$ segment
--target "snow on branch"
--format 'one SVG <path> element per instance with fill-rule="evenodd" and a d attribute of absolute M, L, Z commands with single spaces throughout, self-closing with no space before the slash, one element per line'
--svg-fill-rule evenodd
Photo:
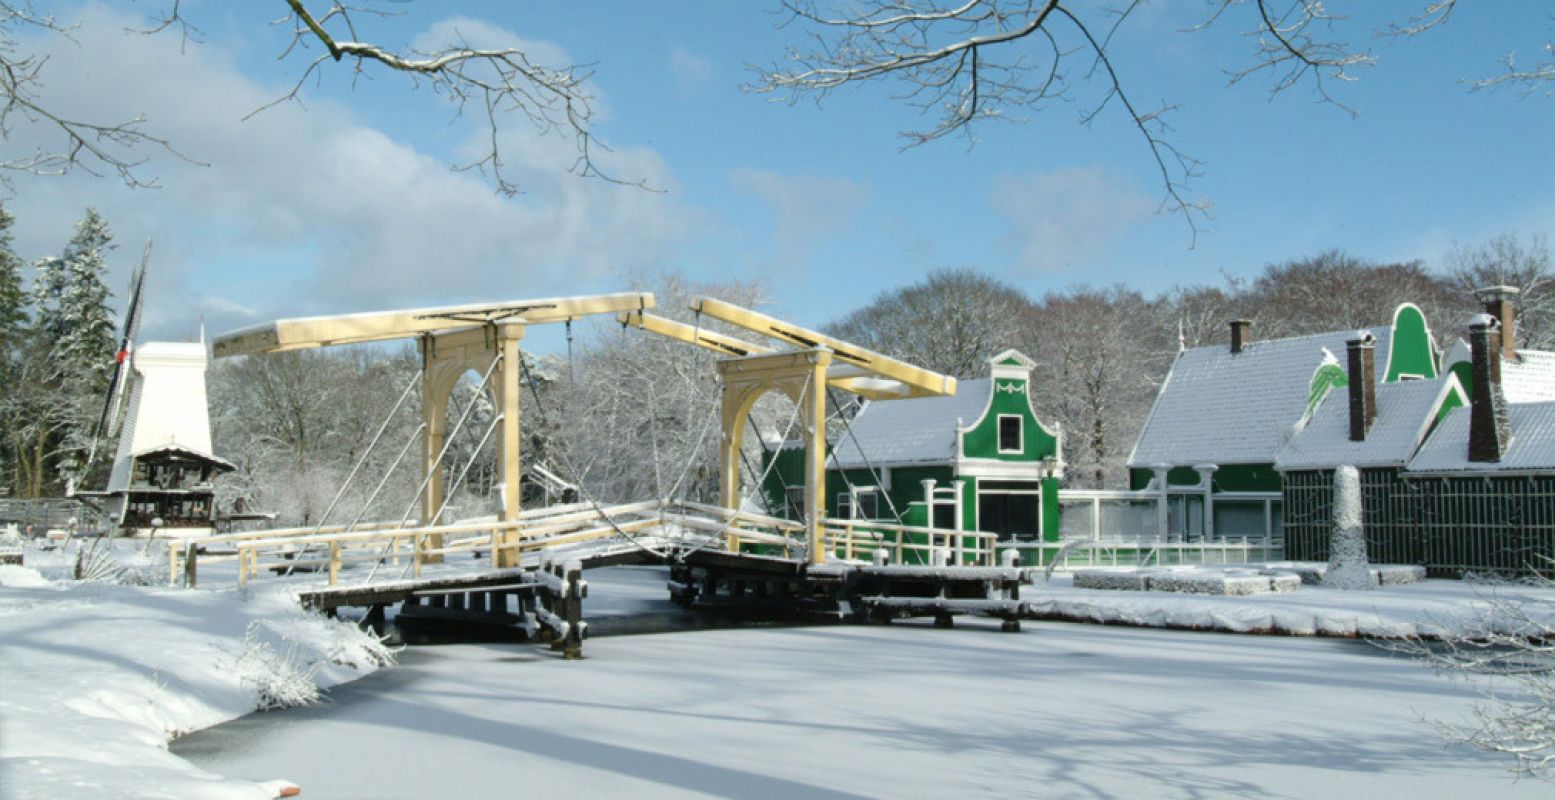
<path fill-rule="evenodd" d="M 1097 83 L 1101 94 L 1081 112 L 1080 121 L 1088 126 L 1112 106 L 1120 107 L 1141 137 L 1160 174 L 1164 210 L 1181 214 L 1196 235 L 1199 221 L 1208 217 L 1208 203 L 1190 197 L 1188 186 L 1202 164 L 1175 145 L 1165 117 L 1177 107 L 1165 100 L 1153 107 L 1135 103 L 1138 78 L 1121 72 L 1115 49 L 1125 46 L 1114 39 L 1142 5 L 1142 0 L 1103 5 L 1060 0 L 840 0 L 823 9 L 821 0 L 782 0 L 790 22 L 806 28 L 813 40 L 809 50 L 789 49 L 786 61 L 761 70 L 752 91 L 785 95 L 791 103 L 805 96 L 821 101 L 839 87 L 875 80 L 892 80 L 905 87 L 896 98 L 931 118 L 926 127 L 900 132 L 909 148 L 959 133 L 975 144 L 974 126 L 988 120 L 1020 122 L 1019 112 L 1038 112 L 1054 102 L 1067 100 L 1082 84 Z M 1330 81 L 1352 81 L 1356 70 L 1374 64 L 1377 57 L 1365 48 L 1353 48 L 1335 30 L 1342 18 L 1329 13 L 1321 0 L 1213 0 L 1208 18 L 1187 30 L 1203 30 L 1231 12 L 1251 17 L 1252 63 L 1227 72 L 1233 85 L 1255 75 L 1269 75 L 1273 94 L 1309 83 L 1324 101 L 1354 114 L 1327 91 Z M 1457 0 L 1435 0 L 1393 32 L 1411 35 L 1445 24 Z M 1513 82 L 1537 72 L 1512 70 L 1494 81 Z"/>
<path fill-rule="evenodd" d="M 846 13 L 826 13 L 810 0 L 784 0 L 792 21 L 814 28 L 814 47 L 806 53 L 790 49 L 786 63 L 762 70 L 753 91 L 786 94 L 791 103 L 806 95 L 821 100 L 838 87 L 878 79 L 896 79 L 907 88 L 896 98 L 932 117 L 930 126 L 901 132 L 906 147 L 916 147 L 956 133 L 975 144 L 974 125 L 987 120 L 1022 122 L 1021 111 L 1037 112 L 1053 101 L 1066 100 L 1071 89 L 1064 67 L 1080 57 L 1082 82 L 1099 75 L 1104 88 L 1101 97 L 1082 114 L 1081 121 L 1088 125 L 1116 101 L 1139 131 L 1160 173 L 1165 194 L 1162 209 L 1182 214 L 1196 235 L 1199 220 L 1207 216 L 1208 205 L 1187 195 L 1186 182 L 1197 175 L 1200 163 L 1170 142 L 1164 115 L 1174 107 L 1166 103 L 1152 110 L 1135 104 L 1109 52 L 1114 34 L 1142 3 L 1138 0 L 1105 12 L 1112 17 L 1103 29 L 1057 0 L 968 0 L 952 7 L 930 0 L 871 0 L 846 6 Z"/>
<path fill-rule="evenodd" d="M 46 15 L 39 15 L 28 2 L 0 1 L 0 140 L 9 140 L 17 121 L 53 128 L 58 137 L 56 146 L 38 146 L 26 154 L 0 156 L 0 183 L 6 183 L 8 173 L 18 172 L 42 175 L 59 175 L 78 168 L 94 175 L 112 174 L 131 187 L 153 187 L 155 180 L 142 174 L 147 150 L 161 150 L 194 164 L 167 140 L 146 131 L 144 115 L 114 122 L 97 122 L 75 119 L 49 109 L 40 99 L 43 71 L 48 59 L 20 53 L 13 33 L 21 28 L 45 31 L 69 39 L 71 28 Z"/>
<path fill-rule="evenodd" d="M 576 158 L 569 170 L 576 175 L 645 188 L 645 182 L 618 178 L 600 168 L 594 157 L 596 150 L 609 150 L 593 134 L 593 98 L 586 84 L 593 74 L 578 65 L 553 66 L 537 63 L 521 47 L 475 48 L 464 42 L 438 50 L 397 52 L 359 38 L 353 18 L 354 13 L 384 14 L 376 9 L 335 4 L 316 18 L 302 0 L 286 0 L 290 12 L 278 22 L 292 24 L 294 37 L 282 57 L 311 40 L 322 44 L 327 52 L 311 61 L 288 93 L 254 112 L 258 112 L 290 100 L 298 100 L 300 90 L 326 63 L 350 60 L 355 73 L 361 75 L 371 63 L 428 82 L 437 93 L 451 99 L 461 114 L 473 103 L 484 116 L 488 130 L 486 151 L 478 158 L 455 167 L 461 170 L 475 170 L 492 178 L 501 194 L 512 195 L 520 189 L 508 176 L 501 143 L 502 117 L 513 112 L 522 115 L 542 134 L 564 131 L 575 140 Z M 338 37 L 328 30 L 332 23 L 349 38 Z"/>

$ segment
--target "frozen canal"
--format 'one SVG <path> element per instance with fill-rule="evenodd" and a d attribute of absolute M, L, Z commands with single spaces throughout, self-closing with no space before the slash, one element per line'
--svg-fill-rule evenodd
<path fill-rule="evenodd" d="M 421 647 L 404 652 L 401 666 L 336 689 L 333 704 L 243 718 L 178 740 L 173 751 L 228 777 L 295 780 L 308 798 L 392 798 L 554 796 L 677 797 L 1153 797 L 1346 798 L 1549 797 L 1549 784 L 1511 781 L 1500 760 L 1444 743 L 1421 716 L 1458 718 L 1476 696 L 1411 663 L 1354 641 L 1173 632 L 1051 623 L 1011 636 L 979 624 L 947 631 L 918 626 L 743 629 L 606 637 L 589 641 L 586 661 L 565 663 L 526 645 Z M 652 606 L 657 576 L 642 573 L 595 610 Z"/>

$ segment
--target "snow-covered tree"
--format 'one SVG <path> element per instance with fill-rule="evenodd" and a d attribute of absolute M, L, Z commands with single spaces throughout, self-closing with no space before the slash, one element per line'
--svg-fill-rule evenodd
<path fill-rule="evenodd" d="M 881 292 L 866 305 L 827 327 L 827 332 L 840 338 L 932 370 L 962 378 L 975 378 L 986 374 L 987 358 L 1018 343 L 1033 306 L 1023 292 L 973 268 L 934 271 L 922 282 Z"/>
<path fill-rule="evenodd" d="M 565 479 L 579 483 L 600 500 L 619 501 L 681 495 L 704 502 L 716 502 L 718 493 L 719 393 L 714 353 L 644 331 L 619 329 L 612 324 L 581 344 L 571 377 L 562 376 L 544 413 L 560 428 L 547 463 Z M 757 342 L 761 338 L 708 319 L 697 320 L 689 310 L 690 299 L 702 294 L 749 307 L 761 305 L 765 290 L 757 283 L 697 284 L 677 275 L 664 275 L 652 285 L 659 303 L 654 313 Z M 771 428 L 761 421 L 784 402 L 770 395 L 753 412 L 759 430 Z M 760 436 L 746 430 L 747 453 L 759 470 Z M 633 285 L 645 285 L 639 277 Z"/>
<path fill-rule="evenodd" d="M 1476 289 L 1493 286 L 1510 285 L 1520 290 L 1515 300 L 1517 305 L 1516 346 L 1532 349 L 1555 349 L 1555 260 L 1545 238 L 1536 234 L 1526 240 L 1513 233 L 1504 233 L 1476 246 L 1459 245 L 1453 248 L 1444 259 L 1444 265 L 1452 280 L 1465 291 L 1465 303 L 1472 302 L 1472 292 Z"/>
<path fill-rule="evenodd" d="M 1037 411 L 1061 423 L 1072 485 L 1099 487 L 1117 485 L 1126 478 L 1125 460 L 1147 414 L 1176 343 L 1158 323 L 1152 301 L 1136 291 L 1117 286 L 1107 289 L 1080 289 L 1050 293 L 1040 302 L 1029 326 L 1026 350 L 1038 363 L 1033 385 Z"/>
<path fill-rule="evenodd" d="M 17 469 L 21 450 L 15 436 L 22 426 L 19 385 L 23 356 L 29 341 L 28 326 L 28 301 L 23 285 L 22 269 L 24 262 L 14 251 L 11 228 L 15 220 L 0 203 L 0 431 L 5 431 L 0 437 L 0 487 L 14 487 L 18 484 Z"/>
<path fill-rule="evenodd" d="M 239 468 L 217 484 L 220 504 L 225 507 L 241 499 L 246 509 L 275 512 L 281 525 L 318 524 L 353 467 L 367 456 L 360 473 L 327 521 L 345 523 L 362 514 L 362 520 L 397 519 L 412 502 L 420 478 L 418 452 L 414 445 L 391 475 L 394 460 L 421 423 L 415 393 L 392 419 L 377 448 L 367 455 L 366 449 L 408 383 L 418 375 L 414 353 L 371 346 L 341 350 L 297 351 L 217 361 L 208 374 L 214 450 Z M 384 476 L 389 478 L 369 508 L 363 508 Z"/>
<path fill-rule="evenodd" d="M 1398 303 L 1413 302 L 1440 328 L 1450 328 L 1458 315 L 1474 308 L 1447 279 L 1428 270 L 1421 261 L 1382 263 L 1369 261 L 1337 250 L 1269 265 L 1237 298 L 1236 306 L 1240 315 L 1253 320 L 1256 338 L 1275 338 L 1387 324 Z"/>
<path fill-rule="evenodd" d="M 50 284 L 46 289 L 59 292 L 52 308 L 51 359 L 58 376 L 58 387 L 70 420 L 62 432 L 58 464 L 63 477 L 78 478 L 87 465 L 88 453 L 93 450 L 98 411 L 112 374 L 115 350 L 113 313 L 108 300 L 112 296 L 107 284 L 107 254 L 114 246 L 105 219 L 94 209 L 88 209 L 62 253 L 61 261 L 50 265 Z"/>

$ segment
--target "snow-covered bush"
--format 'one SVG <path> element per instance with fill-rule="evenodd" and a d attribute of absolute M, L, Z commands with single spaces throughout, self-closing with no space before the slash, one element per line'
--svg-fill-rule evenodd
<path fill-rule="evenodd" d="M 1370 569 L 1367 557 L 1362 514 L 1362 498 L 1359 472 L 1354 466 L 1344 465 L 1336 468 L 1334 478 L 1333 523 L 1330 545 L 1330 560 L 1323 582 L 1326 587 L 1345 590 L 1362 590 L 1376 588 L 1377 578 Z"/>
<path fill-rule="evenodd" d="M 315 680 L 323 662 L 312 661 L 305 656 L 297 643 L 282 637 L 282 647 L 278 649 L 263 637 L 264 627 L 259 621 L 249 623 L 234 669 L 244 686 L 255 692 L 258 710 L 269 710 L 310 705 L 320 701 L 322 693 Z"/>
<path fill-rule="evenodd" d="M 138 586 L 156 585 L 165 582 L 167 573 L 166 551 L 155 547 L 151 553 L 137 552 L 136 543 L 99 538 L 80 545 L 74 559 L 72 577 L 76 580 Z"/>
<path fill-rule="evenodd" d="M 1457 629 L 1437 641 L 1412 640 L 1393 647 L 1423 659 L 1433 670 L 1475 686 L 1485 699 L 1475 705 L 1467 720 L 1429 719 L 1449 739 L 1484 751 L 1505 754 L 1513 759 L 1512 769 L 1519 774 L 1555 781 L 1555 628 L 1546 599 L 1534 600 L 1490 589 L 1487 606 L 1471 626 Z M 1538 586 L 1555 589 L 1555 581 L 1537 577 Z"/>

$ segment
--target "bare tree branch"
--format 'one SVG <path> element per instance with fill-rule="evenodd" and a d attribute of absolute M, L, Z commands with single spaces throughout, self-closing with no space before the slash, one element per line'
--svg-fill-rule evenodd
<path fill-rule="evenodd" d="M 507 175 L 500 137 L 504 118 L 511 113 L 523 116 L 540 134 L 566 133 L 574 139 L 577 157 L 568 171 L 581 176 L 648 189 L 644 181 L 620 178 L 599 167 L 594 152 L 609 149 L 593 134 L 593 96 L 586 85 L 593 74 L 583 65 L 540 65 L 521 48 L 476 48 L 463 41 L 440 50 L 397 52 L 375 43 L 359 41 L 351 13 L 365 9 L 337 4 L 317 18 L 302 0 L 285 0 L 291 12 L 279 21 L 293 25 L 293 37 L 282 57 L 311 40 L 323 45 L 328 54 L 311 60 L 289 92 L 256 112 L 299 98 L 301 87 L 329 61 L 350 61 L 354 72 L 360 75 L 366 66 L 374 64 L 428 83 L 435 92 L 450 99 L 460 114 L 474 101 L 483 115 L 489 132 L 486 153 L 471 162 L 456 165 L 456 169 L 477 171 L 492 178 L 501 194 L 512 195 L 520 189 Z M 329 32 L 330 23 L 338 24 L 351 39 L 342 39 Z"/>
<path fill-rule="evenodd" d="M 890 80 L 905 88 L 895 97 L 932 119 L 926 127 L 899 133 L 912 148 L 958 132 L 974 143 L 973 127 L 986 120 L 1021 121 L 1015 110 L 1041 111 L 1049 101 L 1067 99 L 1080 84 L 1099 81 L 1101 98 L 1080 116 L 1083 124 L 1095 122 L 1115 100 L 1141 135 L 1158 170 L 1164 194 L 1162 210 L 1181 214 L 1196 236 L 1199 221 L 1208 217 L 1208 203 L 1189 197 L 1188 188 L 1202 164 L 1175 145 L 1163 116 L 1176 107 L 1166 101 L 1149 111 L 1132 102 L 1139 79 L 1121 76 L 1114 48 L 1121 46 L 1118 36 L 1143 1 L 1129 0 L 1114 7 L 1063 0 L 832 0 L 835 11 L 821 10 L 821 0 L 781 0 L 789 22 L 807 27 L 814 43 L 808 50 L 789 50 L 785 61 L 760 70 L 752 91 L 784 95 L 791 104 L 806 96 L 822 102 L 834 91 L 850 84 Z M 1355 112 L 1329 92 L 1330 83 L 1355 81 L 1358 70 L 1374 65 L 1378 58 L 1367 46 L 1353 46 L 1343 33 L 1344 18 L 1330 13 L 1322 0 L 1211 0 L 1209 15 L 1187 31 L 1201 31 L 1226 17 L 1247 13 L 1254 45 L 1252 63 L 1226 71 L 1232 85 L 1256 76 L 1268 76 L 1271 95 L 1309 84 L 1322 100 L 1354 116 Z M 1470 82 L 1475 89 L 1514 84 L 1533 90 L 1555 84 L 1555 44 L 1544 45 L 1549 58 L 1530 68 L 1521 68 L 1508 55 L 1505 74 Z M 1414 15 L 1377 33 L 1398 36 L 1416 36 L 1447 24 L 1458 0 L 1430 0 Z M 1066 80 L 1066 62 L 1077 54 L 1091 61 L 1073 84 Z"/>
<path fill-rule="evenodd" d="M 1153 111 L 1140 110 L 1127 91 L 1108 52 L 1115 34 L 1141 3 L 1135 0 L 1116 10 L 1104 36 L 1096 37 L 1089 23 L 1059 0 L 971 0 L 947 8 L 934 1 L 874 0 L 849 6 L 850 14 L 826 14 L 806 0 L 783 0 L 792 20 L 819 28 L 814 51 L 789 51 L 788 64 L 761 70 L 754 92 L 785 93 L 791 103 L 806 95 L 821 100 L 838 87 L 879 79 L 897 79 L 908 88 L 897 98 L 935 118 L 930 127 L 900 133 L 910 148 L 959 132 L 972 142 L 974 124 L 986 120 L 1024 121 L 1009 112 L 1019 108 L 1039 110 L 1049 101 L 1067 98 L 1069 87 L 1062 72 L 1066 59 L 1082 51 L 1092 58 L 1084 79 L 1100 74 L 1105 88 L 1099 102 L 1080 117 L 1088 125 L 1116 100 L 1140 132 L 1160 173 L 1165 193 L 1162 209 L 1181 214 L 1196 238 L 1200 221 L 1208 216 L 1208 203 L 1188 197 L 1186 183 L 1197 174 L 1200 163 L 1166 139 L 1170 130 L 1162 116 L 1174 107 L 1164 103 Z M 1027 38 L 1042 43 L 1034 55 L 1020 45 Z M 1075 39 L 1070 50 L 1060 44 L 1060 33 Z M 1055 32 L 1054 21 L 1068 24 Z"/>
<path fill-rule="evenodd" d="M 18 122 L 52 128 L 63 140 L 53 147 L 37 147 L 25 155 L 0 157 L 0 183 L 7 183 L 11 172 L 58 176 L 77 168 L 94 175 L 112 174 L 133 188 L 155 187 L 155 179 L 145 175 L 141 168 L 148 158 L 143 151 L 158 149 L 194 164 L 167 140 L 146 131 L 144 115 L 115 122 L 92 122 L 73 118 L 49 109 L 40 99 L 43 71 L 48 59 L 29 55 L 17 55 L 18 45 L 13 32 L 26 27 L 70 39 L 70 29 L 50 16 L 36 14 L 30 3 L 0 0 L 0 140 L 9 140 Z"/>

